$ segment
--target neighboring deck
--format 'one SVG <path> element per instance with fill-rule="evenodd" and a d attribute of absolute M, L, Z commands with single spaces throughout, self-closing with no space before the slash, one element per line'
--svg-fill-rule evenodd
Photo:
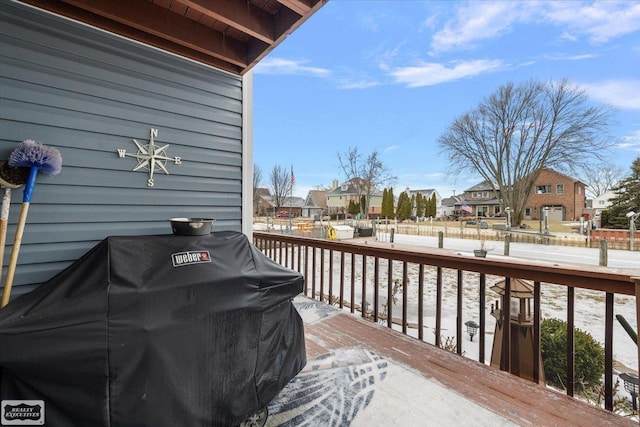
<path fill-rule="evenodd" d="M 283 392 L 287 397 L 280 396 L 273 400 L 268 425 L 346 425 L 465 425 L 608 426 L 639 425 L 629 418 L 624 418 L 509 374 L 407 336 L 344 311 L 304 297 L 297 297 L 296 304 L 305 322 L 308 367 Z M 333 352 L 334 357 L 324 367 L 333 370 L 350 366 L 349 380 L 341 382 L 337 374 L 332 374 L 323 386 L 303 377 L 322 371 L 322 356 Z M 350 361 L 356 349 L 374 355 L 372 359 L 377 365 L 366 364 L 362 361 Z M 303 401 L 308 405 L 305 410 L 295 409 L 292 401 Z M 348 403 L 350 393 L 347 381 L 351 386 L 353 400 L 361 399 L 357 405 Z M 281 416 L 285 409 L 296 416 Z"/>

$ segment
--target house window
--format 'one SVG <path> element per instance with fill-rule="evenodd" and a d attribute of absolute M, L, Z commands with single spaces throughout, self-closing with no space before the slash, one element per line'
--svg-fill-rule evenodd
<path fill-rule="evenodd" d="M 472 198 L 488 198 L 488 192 L 484 191 L 480 192 L 473 192 L 472 194 Z"/>
<path fill-rule="evenodd" d="M 552 193 L 552 186 L 550 185 L 539 185 L 537 186 L 536 187 L 536 194 L 548 194 Z"/>
<path fill-rule="evenodd" d="M 531 209 L 532 208 L 529 207 L 525 208 L 525 215 L 526 217 L 530 217 L 531 215 Z"/>
<path fill-rule="evenodd" d="M 605 205 L 605 201 L 603 200 L 599 200 L 598 203 L 599 206 L 603 206 Z"/>
<path fill-rule="evenodd" d="M 562 195 L 563 193 L 564 195 L 564 185 L 562 184 L 557 184 L 556 187 L 556 194 Z"/>

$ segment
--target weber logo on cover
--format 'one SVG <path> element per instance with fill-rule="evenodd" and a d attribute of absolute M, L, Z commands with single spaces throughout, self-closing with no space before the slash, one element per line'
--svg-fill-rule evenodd
<path fill-rule="evenodd" d="M 210 255 L 208 251 L 190 251 L 186 252 L 175 253 L 171 255 L 172 261 L 174 267 L 179 267 L 187 265 L 205 263 L 210 263 L 211 259 Z"/>
<path fill-rule="evenodd" d="M 20 425 L 24 426 L 29 425 L 45 425 L 45 408 L 44 401 L 40 400 L 1 400 L 1 407 L 0 418 L 2 426 L 9 425 Z"/>

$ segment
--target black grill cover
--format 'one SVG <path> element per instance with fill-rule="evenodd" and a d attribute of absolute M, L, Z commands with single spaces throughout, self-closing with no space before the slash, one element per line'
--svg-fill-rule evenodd
<path fill-rule="evenodd" d="M 205 236 L 156 236 L 110 237 L 102 241 L 71 266 L 35 290 L 17 298 L 0 311 L 0 398 L 4 400 L 44 400 L 47 426 L 200 426 L 235 425 L 267 404 L 306 363 L 302 321 L 290 300 L 303 290 L 303 276 L 267 258 L 239 232 L 221 232 Z"/>

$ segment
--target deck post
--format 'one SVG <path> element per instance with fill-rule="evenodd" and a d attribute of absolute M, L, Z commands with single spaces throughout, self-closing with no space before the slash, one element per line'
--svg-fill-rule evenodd
<path fill-rule="evenodd" d="M 640 331 L 640 277 L 631 277 L 635 284 L 635 291 L 636 313 L 636 331 Z M 637 369 L 640 374 L 640 346 L 637 345 L 638 361 Z M 640 424 L 640 416 L 639 418 L 639 426 Z"/>

